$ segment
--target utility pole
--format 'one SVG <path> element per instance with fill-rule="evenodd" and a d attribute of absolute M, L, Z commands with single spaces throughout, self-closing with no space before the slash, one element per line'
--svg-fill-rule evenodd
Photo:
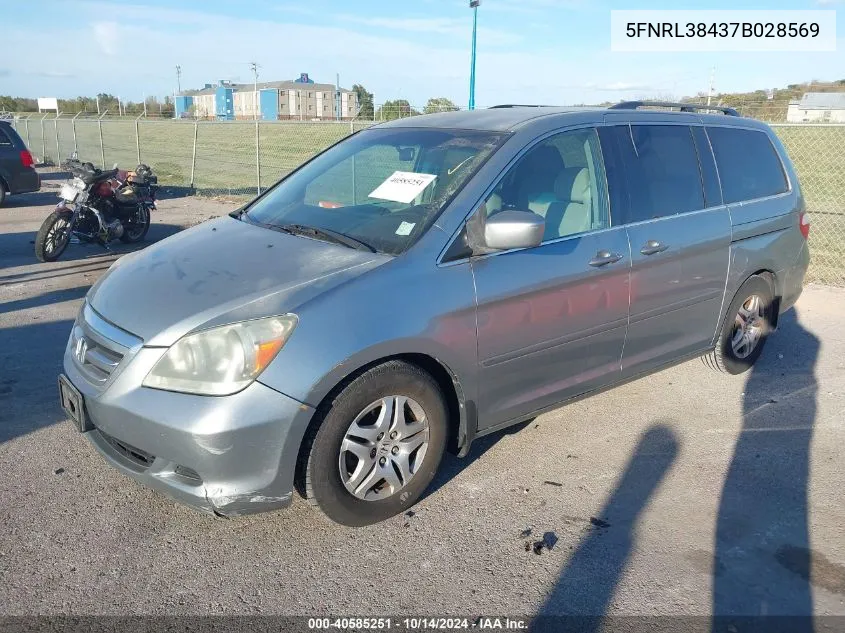
<path fill-rule="evenodd" d="M 715 74 L 716 70 L 715 66 L 711 68 L 709 89 L 708 91 L 707 106 L 711 105 L 711 100 L 714 93 Z"/>
<path fill-rule="evenodd" d="M 176 65 L 177 81 L 177 93 L 181 95 L 181 67 L 180 65 Z"/>
<path fill-rule="evenodd" d="M 252 62 L 250 65 L 252 71 L 254 75 L 254 119 L 257 120 L 259 108 L 258 99 L 257 79 L 258 77 L 258 66 L 256 62 Z"/>
<path fill-rule="evenodd" d="M 482 0 L 470 0 L 469 5 L 473 12 L 472 48 L 471 53 L 471 66 L 468 109 L 471 110 L 475 110 L 475 78 L 476 56 L 477 22 L 477 10 Z"/>
<path fill-rule="evenodd" d="M 96 96 L 96 101 L 97 111 L 98 117 L 100 114 L 100 108 L 99 95 Z"/>

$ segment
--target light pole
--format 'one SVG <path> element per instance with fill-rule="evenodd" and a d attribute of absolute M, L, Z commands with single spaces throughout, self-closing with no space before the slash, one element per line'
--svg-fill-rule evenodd
<path fill-rule="evenodd" d="M 475 77 L 476 55 L 477 18 L 477 10 L 482 0 L 470 0 L 469 6 L 473 11 L 472 51 L 471 54 L 471 69 L 470 78 L 469 97 L 468 110 L 475 110 Z"/>

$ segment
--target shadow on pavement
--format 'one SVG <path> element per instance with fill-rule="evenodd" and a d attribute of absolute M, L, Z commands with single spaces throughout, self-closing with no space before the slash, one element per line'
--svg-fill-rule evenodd
<path fill-rule="evenodd" d="M 40 171 L 39 174 L 42 181 L 57 180 L 66 180 L 71 178 L 72 174 L 68 171 Z"/>
<path fill-rule="evenodd" d="M 99 258 L 110 256 L 117 256 L 139 250 L 181 231 L 186 227 L 177 225 L 153 222 L 144 241 L 137 244 L 125 244 L 119 241 L 111 243 L 108 250 L 97 244 L 70 244 L 57 262 L 48 264 L 38 262 L 35 253 L 34 243 L 37 231 L 0 234 L 0 253 L 2 253 L 4 266 L 18 266 L 33 264 L 45 269 L 54 264 L 61 264 L 61 262 Z"/>
<path fill-rule="evenodd" d="M 420 501 L 435 493 L 483 456 L 489 450 L 505 437 L 520 432 L 534 422 L 534 418 L 527 421 L 511 426 L 473 441 L 468 455 L 462 459 L 448 451 L 444 456 L 435 478 L 423 496 Z"/>
<path fill-rule="evenodd" d="M 712 616 L 708 628 L 719 633 L 801 631 L 813 631 L 813 585 L 845 595 L 845 567 L 828 560 L 810 545 L 808 522 L 808 497 L 810 450 L 816 416 L 817 381 L 814 373 L 821 342 L 799 323 L 794 309 L 781 317 L 779 332 L 768 340 L 765 351 L 750 372 L 743 396 L 743 423 L 722 489 L 717 518 L 713 569 Z M 594 525 L 569 560 L 532 625 L 531 631 L 577 630 L 582 631 L 615 630 L 616 623 L 605 616 L 634 544 L 637 519 L 678 455 L 678 443 L 668 425 L 656 424 L 643 435 L 618 485 L 603 508 L 600 518 L 608 524 L 605 528 Z M 630 631 L 659 625 L 655 618 L 629 619 Z M 684 628 L 683 622 L 669 618 L 664 624 Z M 689 626 L 701 624 L 690 617 Z"/>
<path fill-rule="evenodd" d="M 599 631 L 604 626 L 601 617 L 606 613 L 616 587 L 622 575 L 634 545 L 638 518 L 679 454 L 679 442 L 669 424 L 658 421 L 643 433 L 616 487 L 602 509 L 596 522 L 591 523 L 590 530 L 570 557 L 559 578 L 531 626 L 532 631 L 558 631 L 562 630 Z M 555 616 L 572 616 L 563 620 Z"/>
<path fill-rule="evenodd" d="M 0 410 L 0 443 L 18 437 L 66 419 L 59 405 L 57 377 L 61 370 L 63 353 L 73 322 L 71 319 L 44 323 L 35 322 L 1 330 L 4 343 L 0 348 L 0 401 L 4 402 Z"/>
<path fill-rule="evenodd" d="M 749 374 L 743 401 L 743 424 L 723 487 L 718 513 L 713 571 L 713 630 L 779 630 L 779 625 L 789 625 L 792 630 L 813 631 L 813 595 L 809 569 L 824 570 L 816 582 L 838 584 L 840 594 L 845 586 L 845 568 L 829 563 L 811 548 L 808 524 L 808 496 L 810 452 L 816 415 L 817 380 L 814 374 L 821 342 L 798 322 L 796 311 L 792 310 L 781 316 L 778 333 L 769 338 L 763 353 Z M 788 620 L 750 619 L 742 616 L 772 616 L 794 616 Z"/>
<path fill-rule="evenodd" d="M 3 313 L 11 313 L 16 311 L 47 306 L 52 304 L 75 300 L 83 298 L 93 284 L 76 287 L 59 289 L 49 291 L 41 294 L 7 302 L 2 304 L 1 308 Z"/>
<path fill-rule="evenodd" d="M 57 190 L 50 189 L 35 192 L 20 194 L 16 194 L 8 196 L 0 208 L 4 211 L 8 211 L 15 208 L 23 208 L 32 206 L 51 205 L 55 206 L 59 201 L 57 194 Z"/>

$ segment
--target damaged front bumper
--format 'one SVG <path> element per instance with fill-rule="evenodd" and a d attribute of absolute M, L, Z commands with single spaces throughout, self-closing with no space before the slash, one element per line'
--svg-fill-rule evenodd
<path fill-rule="evenodd" d="M 110 464 L 128 476 L 200 511 L 226 516 L 235 516 L 279 509 L 291 504 L 294 474 L 301 439 L 313 414 L 314 409 L 257 382 L 232 396 L 210 397 L 170 392 L 141 387 L 142 378 L 165 350 L 142 348 L 121 363 L 122 367 L 104 386 L 93 386 L 79 370 L 68 345 L 64 360 L 64 372 L 85 398 L 85 414 L 95 428 L 84 434 Z"/>

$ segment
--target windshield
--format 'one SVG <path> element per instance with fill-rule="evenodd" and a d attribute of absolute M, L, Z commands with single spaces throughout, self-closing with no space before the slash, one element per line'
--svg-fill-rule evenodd
<path fill-rule="evenodd" d="M 245 215 L 248 221 L 318 239 L 333 235 L 336 242 L 345 237 L 372 250 L 392 254 L 399 254 L 408 248 L 428 229 L 451 198 L 496 147 L 502 135 L 489 132 L 417 128 L 366 130 L 349 138 L 328 150 L 278 184 L 269 192 L 249 206 Z"/>

